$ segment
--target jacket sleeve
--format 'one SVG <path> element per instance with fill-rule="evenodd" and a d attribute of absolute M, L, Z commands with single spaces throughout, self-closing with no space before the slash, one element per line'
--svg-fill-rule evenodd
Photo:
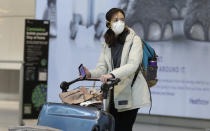
<path fill-rule="evenodd" d="M 116 78 L 120 78 L 128 76 L 134 73 L 135 73 L 139 66 L 142 60 L 143 54 L 142 42 L 140 38 L 141 37 L 135 36 L 134 35 L 132 46 L 129 53 L 128 60 L 127 64 L 124 65 L 116 69 L 111 72 Z"/>
<path fill-rule="evenodd" d="M 102 45 L 102 48 L 100 56 L 97 64 L 95 69 L 93 69 L 89 71 L 91 75 L 92 78 L 97 78 L 104 74 L 107 74 L 108 67 L 106 62 L 105 61 L 105 57 L 104 59 L 105 53 L 105 49 L 106 47 L 104 42 Z"/>

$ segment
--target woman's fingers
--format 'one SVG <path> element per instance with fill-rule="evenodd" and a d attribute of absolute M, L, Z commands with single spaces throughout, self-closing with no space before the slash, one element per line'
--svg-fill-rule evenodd
<path fill-rule="evenodd" d="M 83 65 L 86 75 L 87 78 L 90 78 L 90 73 L 88 69 L 84 66 Z"/>
<path fill-rule="evenodd" d="M 104 82 L 103 77 L 102 75 L 100 78 L 101 83 L 102 82 Z"/>
<path fill-rule="evenodd" d="M 101 82 L 103 82 L 103 76 L 101 76 L 100 79 Z"/>
<path fill-rule="evenodd" d="M 106 84 L 107 80 L 107 77 L 104 77 L 104 81 Z"/>
<path fill-rule="evenodd" d="M 103 75 L 100 77 L 100 81 L 106 83 L 108 79 L 113 78 L 111 74 L 105 74 L 107 75 Z"/>
<path fill-rule="evenodd" d="M 83 65 L 85 73 L 88 74 L 89 73 L 88 69 L 84 66 Z"/>
<path fill-rule="evenodd" d="M 86 78 L 90 78 L 91 76 L 89 70 L 84 66 L 83 66 L 86 76 Z M 81 73 L 80 75 L 80 71 L 79 74 L 80 78 L 82 78 Z"/>
<path fill-rule="evenodd" d="M 104 83 L 106 83 L 108 78 L 107 79 L 107 75 L 103 75 L 100 77 L 100 81 Z"/>

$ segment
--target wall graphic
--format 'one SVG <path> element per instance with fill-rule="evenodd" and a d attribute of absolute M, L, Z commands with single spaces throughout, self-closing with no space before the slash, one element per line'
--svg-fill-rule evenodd
<path fill-rule="evenodd" d="M 49 67 L 47 97 L 48 102 L 61 102 L 58 95 L 61 91 L 59 86 L 62 81 L 69 81 L 79 76 L 77 68 L 81 63 L 90 69 L 95 67 L 100 51 L 103 38 L 103 34 L 106 30 L 104 14 L 112 7 L 120 7 L 126 12 L 126 23 L 143 39 L 147 40 L 155 49 L 159 56 L 158 63 L 159 68 L 158 73 L 159 83 L 151 89 L 153 104 L 151 114 L 192 118 L 210 119 L 210 94 L 210 81 L 209 77 L 210 71 L 210 16 L 210 1 L 208 0 L 159 0 L 118 0 L 114 1 L 108 0 L 78 0 L 64 0 L 60 1 L 52 0 L 36 0 L 36 18 L 41 19 L 47 19 L 44 13 L 48 10 L 48 19 L 56 23 L 50 29 L 56 29 L 56 37 L 50 36 Z M 149 108 L 142 108 L 139 112 L 148 114 Z M 85 83 L 78 84 L 71 87 L 71 89 Z M 49 6 L 51 4 L 54 6 Z"/>

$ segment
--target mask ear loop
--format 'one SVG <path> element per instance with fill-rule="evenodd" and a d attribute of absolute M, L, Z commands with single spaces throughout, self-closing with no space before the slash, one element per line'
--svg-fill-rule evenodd
<path fill-rule="evenodd" d="M 106 22 L 111 24 L 111 22 L 106 20 Z"/>
<path fill-rule="evenodd" d="M 107 28 L 111 29 L 111 26 L 112 22 L 106 20 L 106 22 L 110 24 L 111 25 Z"/>

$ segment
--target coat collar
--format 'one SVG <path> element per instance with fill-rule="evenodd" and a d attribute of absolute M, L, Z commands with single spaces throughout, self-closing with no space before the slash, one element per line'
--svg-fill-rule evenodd
<path fill-rule="evenodd" d="M 133 40 L 133 38 L 135 35 L 136 34 L 133 29 L 132 29 L 128 27 L 129 31 L 129 33 L 126 38 L 125 43 L 125 45 L 127 41 L 132 40 Z"/>

